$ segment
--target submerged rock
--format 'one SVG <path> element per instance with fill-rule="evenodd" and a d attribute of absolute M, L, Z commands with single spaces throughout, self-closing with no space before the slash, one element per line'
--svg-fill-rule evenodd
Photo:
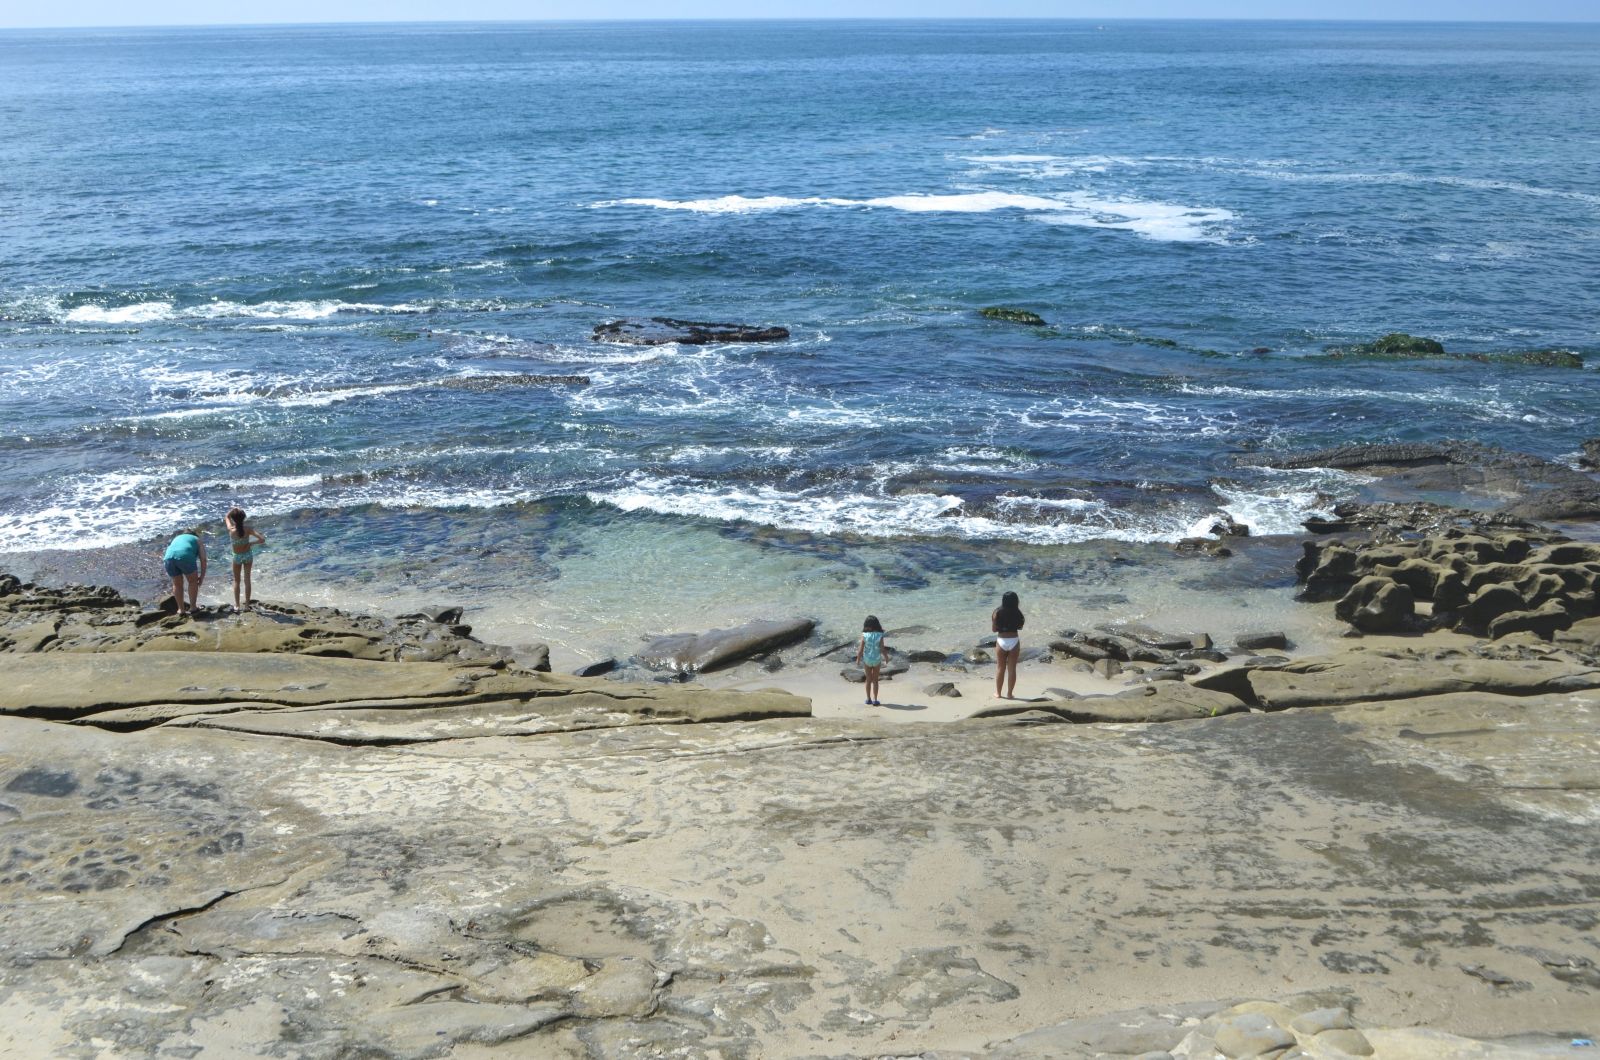
<path fill-rule="evenodd" d="M 998 306 L 984 307 L 979 311 L 980 315 L 986 319 L 997 320 L 1033 326 L 1044 326 L 1046 322 L 1038 315 L 1030 311 L 1008 307 Z"/>
<path fill-rule="evenodd" d="M 809 636 L 815 626 L 814 620 L 805 617 L 783 620 L 760 620 L 730 629 L 715 629 L 702 633 L 681 633 L 655 638 L 638 655 L 639 664 L 655 669 L 664 669 L 688 673 L 712 671 L 757 654 L 783 647 Z"/>
<path fill-rule="evenodd" d="M 1447 352 L 1444 346 L 1436 340 L 1397 332 L 1385 335 L 1369 343 L 1327 348 L 1323 356 L 1332 359 L 1413 360 L 1420 359 L 1443 359 L 1529 367 L 1582 368 L 1583 357 L 1573 350 L 1549 349 L 1477 353 Z"/>
<path fill-rule="evenodd" d="M 1326 352 L 1327 356 L 1334 358 L 1376 358 L 1405 359 L 1443 357 L 1446 353 L 1444 346 L 1436 340 L 1400 332 L 1393 332 L 1367 343 L 1341 347 L 1329 347 Z"/>
<path fill-rule="evenodd" d="M 653 317 L 646 320 L 618 320 L 595 326 L 592 337 L 594 341 L 640 345 L 738 343 L 783 341 L 791 336 L 788 329 L 778 326 L 764 327 L 744 324 L 689 321 L 665 317 Z"/>

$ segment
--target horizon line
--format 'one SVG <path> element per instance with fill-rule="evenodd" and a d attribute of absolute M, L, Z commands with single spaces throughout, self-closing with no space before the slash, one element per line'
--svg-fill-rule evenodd
<path fill-rule="evenodd" d="M 215 23 L 163 22 L 93 25 L 0 25 L 0 32 L 108 31 L 172 29 L 207 30 L 265 28 L 308 28 L 370 26 L 500 26 L 602 23 L 631 24 L 832 22 L 845 23 L 892 22 L 916 23 L 961 22 L 1194 23 L 1259 23 L 1369 25 L 1600 25 L 1600 19 L 1396 18 L 1346 18 L 1190 16 L 1181 17 L 1007 16 L 962 15 L 940 16 L 731 16 L 663 18 L 609 17 L 517 19 L 472 18 L 405 19 L 399 20 L 339 19 L 312 22 L 292 21 L 222 22 Z"/>

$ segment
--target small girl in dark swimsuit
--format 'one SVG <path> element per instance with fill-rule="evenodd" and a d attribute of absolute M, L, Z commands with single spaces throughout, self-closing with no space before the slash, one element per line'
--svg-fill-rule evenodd
<path fill-rule="evenodd" d="M 1003 594 L 1000 607 L 993 612 L 991 622 L 993 632 L 997 635 L 996 648 L 997 663 L 996 686 L 996 698 L 1014 698 L 1017 664 L 1020 653 L 1020 630 L 1024 627 L 1025 619 L 1020 609 L 1018 594 L 1009 591 Z"/>
<path fill-rule="evenodd" d="M 236 614 L 241 610 L 240 595 L 242 573 L 244 596 L 243 606 L 248 610 L 254 603 L 251 578 L 254 558 L 261 552 L 266 540 L 262 534 L 246 525 L 246 514 L 243 509 L 236 506 L 227 511 L 224 522 L 230 537 L 234 603 L 233 610 Z"/>

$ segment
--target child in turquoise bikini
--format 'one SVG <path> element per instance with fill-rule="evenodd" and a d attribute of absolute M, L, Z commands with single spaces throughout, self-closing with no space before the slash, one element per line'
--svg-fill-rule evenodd
<path fill-rule="evenodd" d="M 253 560 L 262 550 L 266 542 L 264 536 L 246 524 L 246 512 L 236 505 L 227 512 L 224 521 L 230 538 L 234 603 L 233 610 L 236 614 L 241 608 L 240 594 L 242 577 L 244 601 L 243 606 L 247 609 L 253 607 L 252 576 Z"/>
<path fill-rule="evenodd" d="M 866 705 L 873 706 L 880 705 L 878 700 L 880 671 L 886 652 L 884 644 L 885 633 L 877 616 L 868 615 L 864 622 L 862 635 L 858 645 L 857 662 L 864 669 L 865 679 Z"/>

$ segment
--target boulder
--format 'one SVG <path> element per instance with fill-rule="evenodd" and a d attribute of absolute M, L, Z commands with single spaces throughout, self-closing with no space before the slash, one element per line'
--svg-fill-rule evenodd
<path fill-rule="evenodd" d="M 1286 650 L 1289 645 L 1286 635 L 1280 631 L 1266 631 L 1239 634 L 1235 639 L 1235 645 L 1240 651 L 1252 652 L 1271 649 Z"/>
<path fill-rule="evenodd" d="M 810 636 L 816 622 L 807 618 L 793 618 L 785 620 L 759 620 L 729 629 L 714 629 L 704 633 L 681 633 L 655 638 L 638 654 L 638 662 L 650 668 L 692 673 L 713 671 L 762 652 L 775 650 Z"/>
<path fill-rule="evenodd" d="M 1574 619 L 1560 603 L 1551 600 L 1534 610 L 1516 611 L 1504 613 L 1491 620 L 1488 625 L 1488 635 L 1493 641 L 1515 633 L 1530 632 L 1545 640 L 1552 639 L 1555 633 L 1570 628 Z"/>
<path fill-rule="evenodd" d="M 790 334 L 786 328 L 776 326 L 764 327 L 740 324 L 690 321 L 666 317 L 653 317 L 646 320 L 618 320 L 595 326 L 592 337 L 593 341 L 639 345 L 735 343 L 768 342 L 787 340 Z"/>
<path fill-rule="evenodd" d="M 1116 659 L 1105 658 L 1094 662 L 1093 667 L 1094 672 L 1103 678 L 1109 680 L 1121 674 L 1124 669 Z"/>
<path fill-rule="evenodd" d="M 961 694 L 954 684 L 950 682 L 935 682 L 923 687 L 926 695 L 937 697 L 960 698 Z"/>
<path fill-rule="evenodd" d="M 921 649 L 913 651 L 906 652 L 904 657 L 909 661 L 915 663 L 942 663 L 949 657 L 949 653 L 927 649 Z"/>
<path fill-rule="evenodd" d="M 1514 587 L 1503 584 L 1493 584 L 1485 587 L 1474 593 L 1462 610 L 1462 621 L 1472 628 L 1487 629 L 1491 621 L 1503 614 L 1527 609 L 1527 602 Z"/>
<path fill-rule="evenodd" d="M 1410 588 L 1386 577 L 1371 575 L 1362 579 L 1343 597 L 1336 603 L 1335 615 L 1365 633 L 1383 633 L 1398 632 L 1408 627 L 1414 614 L 1414 597 Z"/>
<path fill-rule="evenodd" d="M 548 644 L 527 644 L 518 646 L 512 650 L 512 655 L 519 665 L 530 670 L 547 673 L 551 672 Z"/>
<path fill-rule="evenodd" d="M 1213 1037 L 1216 1050 L 1227 1058 L 1249 1058 L 1274 1056 L 1297 1044 L 1297 1037 L 1265 1014 L 1254 1012 L 1245 1012 L 1219 1018 Z"/>
<path fill-rule="evenodd" d="M 1305 586 L 1302 597 L 1310 602 L 1334 599 L 1344 594 L 1360 577 L 1358 552 L 1337 543 L 1322 545 L 1315 542 L 1304 542 L 1303 554 L 1296 566 L 1297 580 Z"/>

